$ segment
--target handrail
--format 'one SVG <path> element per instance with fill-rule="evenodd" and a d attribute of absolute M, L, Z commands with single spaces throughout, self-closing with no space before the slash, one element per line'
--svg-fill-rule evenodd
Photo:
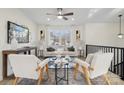
<path fill-rule="evenodd" d="M 94 45 L 86 44 L 86 46 L 91 46 L 100 47 L 113 48 L 124 49 L 124 47 L 119 47 L 107 46 L 98 45 Z"/>

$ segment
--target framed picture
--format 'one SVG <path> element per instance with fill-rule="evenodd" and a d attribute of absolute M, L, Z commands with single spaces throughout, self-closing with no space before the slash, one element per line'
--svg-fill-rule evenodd
<path fill-rule="evenodd" d="M 8 43 L 11 43 L 11 41 L 14 37 L 16 39 L 18 43 L 29 43 L 29 29 L 26 27 L 24 27 L 15 23 L 8 21 L 7 24 L 8 29 L 6 30 L 8 30 L 7 33 L 8 33 L 7 40 Z"/>

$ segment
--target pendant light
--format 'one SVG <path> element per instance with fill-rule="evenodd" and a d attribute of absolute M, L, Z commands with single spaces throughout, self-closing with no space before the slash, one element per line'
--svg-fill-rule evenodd
<path fill-rule="evenodd" d="M 122 15 L 117 16 L 119 17 L 120 21 L 119 31 L 118 38 L 122 39 L 124 34 L 121 33 L 121 19 Z"/>

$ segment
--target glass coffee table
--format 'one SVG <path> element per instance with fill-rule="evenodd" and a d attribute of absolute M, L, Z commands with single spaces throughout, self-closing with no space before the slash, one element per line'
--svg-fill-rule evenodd
<path fill-rule="evenodd" d="M 56 85 L 61 83 L 59 82 L 62 81 L 66 82 L 67 86 L 69 83 L 69 69 L 71 64 L 69 64 L 73 62 L 73 57 L 72 60 L 69 60 L 64 57 L 59 58 L 59 59 L 56 57 L 50 57 L 49 60 L 49 66 L 50 68 L 54 68 L 55 70 L 55 81 Z"/>

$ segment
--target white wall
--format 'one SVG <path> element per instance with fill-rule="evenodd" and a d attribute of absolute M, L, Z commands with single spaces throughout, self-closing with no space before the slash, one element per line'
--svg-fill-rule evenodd
<path fill-rule="evenodd" d="M 37 25 L 34 23 L 28 18 L 20 11 L 17 9 L 0 9 L 0 80 L 2 80 L 2 49 L 4 49 L 4 48 L 7 44 L 7 21 L 11 21 L 21 25 L 23 25 L 29 28 L 29 30 L 31 33 L 31 37 L 30 42 L 32 43 L 36 42 L 38 38 L 37 37 L 38 33 L 37 32 Z M 27 44 L 21 44 L 17 45 L 20 46 L 18 47 L 25 46 L 29 45 L 29 43 Z"/>
<path fill-rule="evenodd" d="M 119 31 L 119 27 L 118 23 L 89 23 L 85 25 L 86 40 L 86 43 L 89 44 L 99 45 L 112 46 L 124 46 L 124 42 L 123 44 L 121 43 L 120 42 L 120 41 L 123 42 L 124 40 L 123 38 L 121 41 L 118 37 L 117 39 L 117 35 Z"/>

